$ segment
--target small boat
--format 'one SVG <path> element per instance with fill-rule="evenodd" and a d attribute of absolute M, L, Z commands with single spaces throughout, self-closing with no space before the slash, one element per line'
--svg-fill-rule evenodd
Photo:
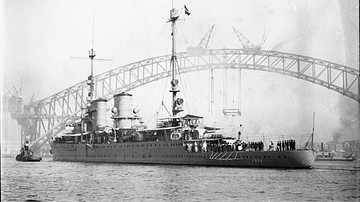
<path fill-rule="evenodd" d="M 356 160 L 355 156 L 353 154 L 345 156 L 339 157 L 340 156 L 336 156 L 332 153 L 323 153 L 316 155 L 316 159 L 314 160 L 319 161 L 352 161 Z"/>
<path fill-rule="evenodd" d="M 29 144 L 30 143 L 26 142 L 25 146 L 21 148 L 21 150 L 20 154 L 17 155 L 16 158 L 17 161 L 22 161 L 37 162 L 42 160 L 42 158 L 34 155 L 33 153 L 34 152 L 29 149 Z"/>

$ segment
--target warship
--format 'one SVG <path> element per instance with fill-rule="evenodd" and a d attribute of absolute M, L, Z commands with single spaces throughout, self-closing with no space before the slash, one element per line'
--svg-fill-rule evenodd
<path fill-rule="evenodd" d="M 89 101 L 85 111 L 79 120 L 67 124 L 64 134 L 58 137 L 54 137 L 50 142 L 53 160 L 58 161 L 122 163 L 147 164 L 183 165 L 206 166 L 253 167 L 280 168 L 310 168 L 315 158 L 315 152 L 311 149 L 296 149 L 294 141 L 284 141 L 275 147 L 271 144 L 268 149 L 264 147 L 264 142 L 245 142 L 240 139 L 240 131 L 237 139 L 224 136 L 217 127 L 203 127 L 203 117 L 197 115 L 184 113 L 182 108 L 184 100 L 178 96 L 179 88 L 179 82 L 176 77 L 175 25 L 179 17 L 179 10 L 172 8 L 170 12 L 170 17 L 168 21 L 171 25 L 172 51 L 170 63 L 171 71 L 170 93 L 172 94 L 172 112 L 170 116 L 159 120 L 155 128 L 151 129 L 144 127 L 138 114 L 138 110 L 132 108 L 132 94 L 124 92 L 113 95 L 114 104 L 111 110 L 111 117 L 114 123 L 111 127 L 106 125 L 107 115 L 107 99 L 93 99 L 94 84 L 93 66 L 91 62 L 91 74 L 88 78 L 89 90 Z M 92 48 L 89 53 L 91 60 L 96 56 Z"/>

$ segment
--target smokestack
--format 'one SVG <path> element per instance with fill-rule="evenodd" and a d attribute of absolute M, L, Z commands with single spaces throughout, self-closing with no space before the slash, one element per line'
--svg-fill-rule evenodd
<path fill-rule="evenodd" d="M 323 152 L 324 151 L 323 148 L 323 142 L 321 142 L 321 150 L 319 151 Z"/>
<path fill-rule="evenodd" d="M 113 96 L 114 98 L 114 108 L 116 108 L 118 112 L 118 114 L 112 117 L 115 119 L 115 124 L 117 128 L 123 128 L 121 129 L 127 128 L 131 128 L 132 119 L 134 119 L 132 109 L 132 95 L 128 93 L 121 93 Z"/>

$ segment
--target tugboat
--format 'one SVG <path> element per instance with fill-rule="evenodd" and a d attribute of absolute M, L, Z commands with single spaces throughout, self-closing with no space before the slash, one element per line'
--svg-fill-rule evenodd
<path fill-rule="evenodd" d="M 29 143 L 27 140 L 25 144 L 21 149 L 21 153 L 16 156 L 16 160 L 19 161 L 20 161 L 37 162 L 42 160 L 42 158 L 34 155 L 32 150 L 29 149 Z"/>
<path fill-rule="evenodd" d="M 54 161 L 97 162 L 152 164 L 192 165 L 207 166 L 256 167 L 279 168 L 310 168 L 315 158 L 315 152 L 311 149 L 296 149 L 294 140 L 282 141 L 275 148 L 272 143 L 269 149 L 265 148 L 263 142 L 243 142 L 240 138 L 240 131 L 237 139 L 230 137 L 224 137 L 219 128 L 203 126 L 202 121 L 203 117 L 191 114 L 181 114 L 184 100 L 178 97 L 179 87 L 179 82 L 176 77 L 176 71 L 175 24 L 179 17 L 178 10 L 172 8 L 170 12 L 170 16 L 172 45 L 172 53 L 170 62 L 172 79 L 170 89 L 172 96 L 172 112 L 170 116 L 159 121 L 156 128 L 148 129 L 143 125 L 136 109 L 132 109 L 132 93 L 122 92 L 113 96 L 114 105 L 111 110 L 114 126 L 107 126 L 107 100 L 103 99 L 93 100 L 94 89 L 93 60 L 95 56 L 93 49 L 88 53 L 91 60 L 91 74 L 88 78 L 89 91 L 88 104 L 80 119 L 68 124 L 66 128 L 67 132 L 58 137 L 54 137 L 50 142 Z"/>

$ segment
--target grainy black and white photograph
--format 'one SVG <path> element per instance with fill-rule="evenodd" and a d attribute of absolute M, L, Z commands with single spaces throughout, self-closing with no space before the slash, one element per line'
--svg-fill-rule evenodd
<path fill-rule="evenodd" d="M 121 0 L 63 0 L 59 1 L 37 0 L 1 0 L 0 42 L 2 61 L 0 70 L 1 94 L 1 201 L 287 201 L 360 201 L 360 90 L 359 57 L 359 0 Z"/>

